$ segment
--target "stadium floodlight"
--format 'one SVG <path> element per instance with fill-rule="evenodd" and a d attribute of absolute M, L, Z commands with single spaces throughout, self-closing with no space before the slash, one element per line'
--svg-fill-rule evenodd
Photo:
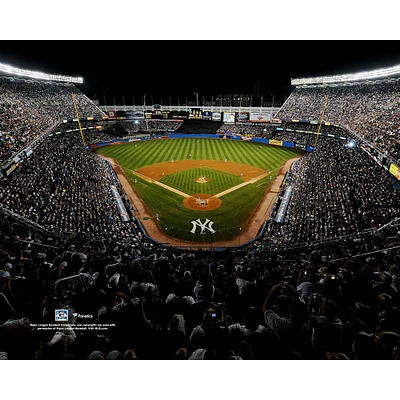
<path fill-rule="evenodd" d="M 51 81 L 67 82 L 72 83 L 83 83 L 83 77 L 73 77 L 64 75 L 48 74 L 42 72 L 27 70 L 0 63 L 0 72 L 2 72 L 13 75 L 32 78 L 33 79 L 39 79 Z"/>
<path fill-rule="evenodd" d="M 356 81 L 372 79 L 383 78 L 395 75 L 400 75 L 400 65 L 396 65 L 396 66 L 368 71 L 348 74 L 328 76 L 321 77 L 301 78 L 291 79 L 291 85 L 296 86 L 296 85 L 319 84 L 339 83 L 344 82 Z"/>
<path fill-rule="evenodd" d="M 352 140 L 349 140 L 345 145 L 345 147 L 350 148 L 354 148 L 356 146 L 356 142 Z"/>

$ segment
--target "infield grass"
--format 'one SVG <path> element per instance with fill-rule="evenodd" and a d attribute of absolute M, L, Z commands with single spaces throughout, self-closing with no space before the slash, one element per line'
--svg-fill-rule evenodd
<path fill-rule="evenodd" d="M 217 194 L 236 185 L 243 183 L 243 181 L 237 176 L 220 171 L 218 171 L 205 167 L 200 168 L 193 168 L 162 177 L 161 182 L 167 185 L 182 191 L 188 194 L 200 194 L 204 193 L 209 194 Z M 203 176 L 210 180 L 204 184 L 197 183 L 196 178 Z"/>

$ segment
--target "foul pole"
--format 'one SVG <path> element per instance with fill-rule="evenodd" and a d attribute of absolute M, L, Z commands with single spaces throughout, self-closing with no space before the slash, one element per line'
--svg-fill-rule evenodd
<path fill-rule="evenodd" d="M 326 94 L 325 99 L 325 100 L 322 112 L 320 118 L 317 132 L 316 137 L 315 143 L 314 144 L 314 148 L 316 148 L 316 147 L 320 133 L 320 131 L 324 115 L 328 100 L 328 96 Z"/>
<path fill-rule="evenodd" d="M 76 102 L 75 95 L 76 94 L 72 93 L 72 96 L 75 110 L 78 122 L 79 128 L 83 143 L 84 147 L 86 147 L 86 143 L 82 128 L 79 115 L 78 108 Z"/>

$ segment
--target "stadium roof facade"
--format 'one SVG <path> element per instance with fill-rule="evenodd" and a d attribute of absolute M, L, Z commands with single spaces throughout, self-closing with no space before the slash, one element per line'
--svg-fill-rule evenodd
<path fill-rule="evenodd" d="M 394 77 L 396 76 L 400 78 L 400 65 L 396 65 L 396 66 L 385 68 L 362 72 L 347 74 L 327 76 L 306 78 L 299 78 L 291 79 L 291 84 L 292 86 L 329 84 L 331 85 L 340 84 L 344 84 L 369 82 L 373 83 L 374 81 L 378 79 L 381 81 L 390 77 Z"/>
<path fill-rule="evenodd" d="M 2 63 L 0 63 L 0 73 L 8 75 L 15 75 L 21 77 L 25 77 L 34 79 L 38 79 L 50 81 L 55 81 L 73 83 L 83 83 L 83 78 L 79 77 L 73 77 L 64 75 L 48 74 L 41 72 L 28 70 L 15 67 Z"/>

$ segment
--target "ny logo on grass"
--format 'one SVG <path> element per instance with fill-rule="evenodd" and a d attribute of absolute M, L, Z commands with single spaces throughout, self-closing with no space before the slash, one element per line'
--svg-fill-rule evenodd
<path fill-rule="evenodd" d="M 207 229 L 211 234 L 214 234 L 216 232 L 212 227 L 212 226 L 214 223 L 212 220 L 211 222 L 208 218 L 203 224 L 200 219 L 199 219 L 191 221 L 191 222 L 193 226 L 190 232 L 194 234 L 196 231 L 197 227 L 201 228 L 200 233 L 202 235 L 206 234 L 205 230 Z"/>

